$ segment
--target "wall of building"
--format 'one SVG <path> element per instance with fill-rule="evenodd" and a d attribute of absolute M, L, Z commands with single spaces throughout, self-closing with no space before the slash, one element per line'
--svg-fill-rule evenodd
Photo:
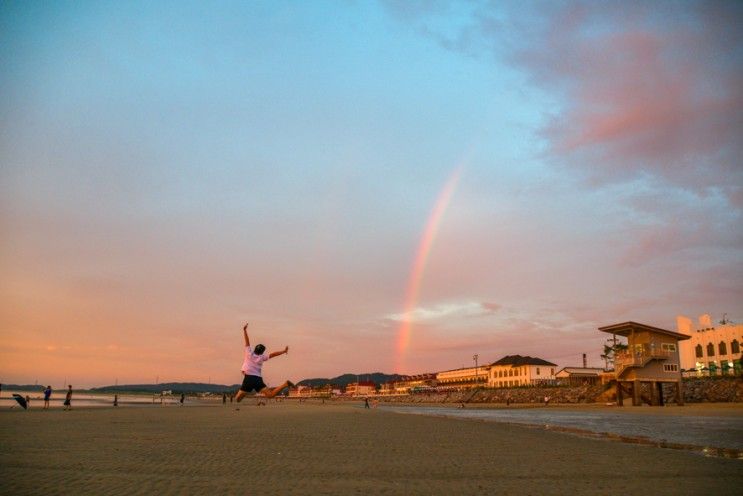
<path fill-rule="evenodd" d="M 708 319 L 702 319 L 702 322 L 711 326 L 693 328 L 690 319 L 681 316 L 677 318 L 679 331 L 692 337 L 680 343 L 681 367 L 686 370 L 693 369 L 709 368 L 710 364 L 714 364 L 718 368 L 722 368 L 725 362 L 733 364 L 743 358 L 743 324 L 731 324 L 712 326 Z M 720 355 L 719 350 L 720 341 L 725 343 L 726 353 Z M 739 353 L 733 353 L 733 341 L 738 341 Z M 702 346 L 702 357 L 696 357 L 696 346 Z M 708 352 L 708 344 L 713 344 L 714 352 L 711 356 Z"/>

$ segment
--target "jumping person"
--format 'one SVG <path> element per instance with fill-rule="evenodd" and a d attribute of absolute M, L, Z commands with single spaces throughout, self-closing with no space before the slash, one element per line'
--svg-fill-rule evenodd
<path fill-rule="evenodd" d="M 243 364 L 241 370 L 244 376 L 241 387 L 236 396 L 236 401 L 239 402 L 250 392 L 262 393 L 265 398 L 274 398 L 279 392 L 288 387 L 294 387 L 293 383 L 287 380 L 283 384 L 272 389 L 267 387 L 262 378 L 262 367 L 263 363 L 272 358 L 288 353 L 289 347 L 287 346 L 281 351 L 265 354 L 265 346 L 261 344 L 256 345 L 255 348 L 251 348 L 249 337 L 247 332 L 248 324 L 247 322 L 243 328 L 245 347 Z"/>

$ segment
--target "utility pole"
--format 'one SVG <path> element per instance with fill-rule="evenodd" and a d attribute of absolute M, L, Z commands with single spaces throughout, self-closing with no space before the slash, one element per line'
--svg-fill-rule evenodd
<path fill-rule="evenodd" d="M 473 357 L 475 364 L 476 371 L 475 372 L 475 382 L 477 383 L 479 379 L 478 368 L 478 360 L 479 356 L 478 354 L 474 354 Z"/>

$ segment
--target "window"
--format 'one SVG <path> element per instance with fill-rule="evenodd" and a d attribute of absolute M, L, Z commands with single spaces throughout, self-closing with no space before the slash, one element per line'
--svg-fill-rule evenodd
<path fill-rule="evenodd" d="M 550 373 L 553 377 L 554 375 L 554 368 L 551 368 L 550 371 Z"/>
<path fill-rule="evenodd" d="M 678 372 L 678 364 L 663 364 L 664 372 Z"/>
<path fill-rule="evenodd" d="M 538 366 L 536 369 L 536 375 L 540 375 L 540 369 Z"/>
<path fill-rule="evenodd" d="M 661 349 L 664 351 L 672 352 L 676 352 L 677 351 L 676 344 L 674 343 L 661 343 Z"/>
<path fill-rule="evenodd" d="M 714 350 L 714 346 L 712 343 L 708 343 L 707 348 L 707 356 L 713 356 L 715 355 Z"/>
<path fill-rule="evenodd" d="M 703 356 L 703 349 L 701 345 L 699 344 L 698 344 L 695 349 L 696 354 L 695 352 L 697 358 L 702 358 Z"/>
<path fill-rule="evenodd" d="M 736 338 L 736 340 L 731 341 L 731 352 L 732 354 L 736 354 L 740 353 L 740 348 L 739 343 Z"/>
<path fill-rule="evenodd" d="M 721 341 L 718 345 L 718 350 L 720 355 L 727 355 L 727 347 L 725 342 L 723 341 Z"/>

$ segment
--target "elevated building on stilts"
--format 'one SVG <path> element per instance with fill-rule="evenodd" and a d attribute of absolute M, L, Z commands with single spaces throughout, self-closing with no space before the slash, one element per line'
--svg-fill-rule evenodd
<path fill-rule="evenodd" d="M 672 398 L 677 405 L 683 405 L 683 390 L 678 341 L 689 339 L 688 335 L 634 322 L 626 322 L 598 328 L 599 330 L 616 336 L 621 336 L 627 339 L 627 347 L 626 351 L 616 353 L 614 360 L 614 373 L 616 384 L 617 404 L 622 407 L 625 398 L 631 398 L 633 406 L 639 406 L 643 403 L 659 406 L 663 405 L 670 393 L 669 388 L 673 389 Z"/>

